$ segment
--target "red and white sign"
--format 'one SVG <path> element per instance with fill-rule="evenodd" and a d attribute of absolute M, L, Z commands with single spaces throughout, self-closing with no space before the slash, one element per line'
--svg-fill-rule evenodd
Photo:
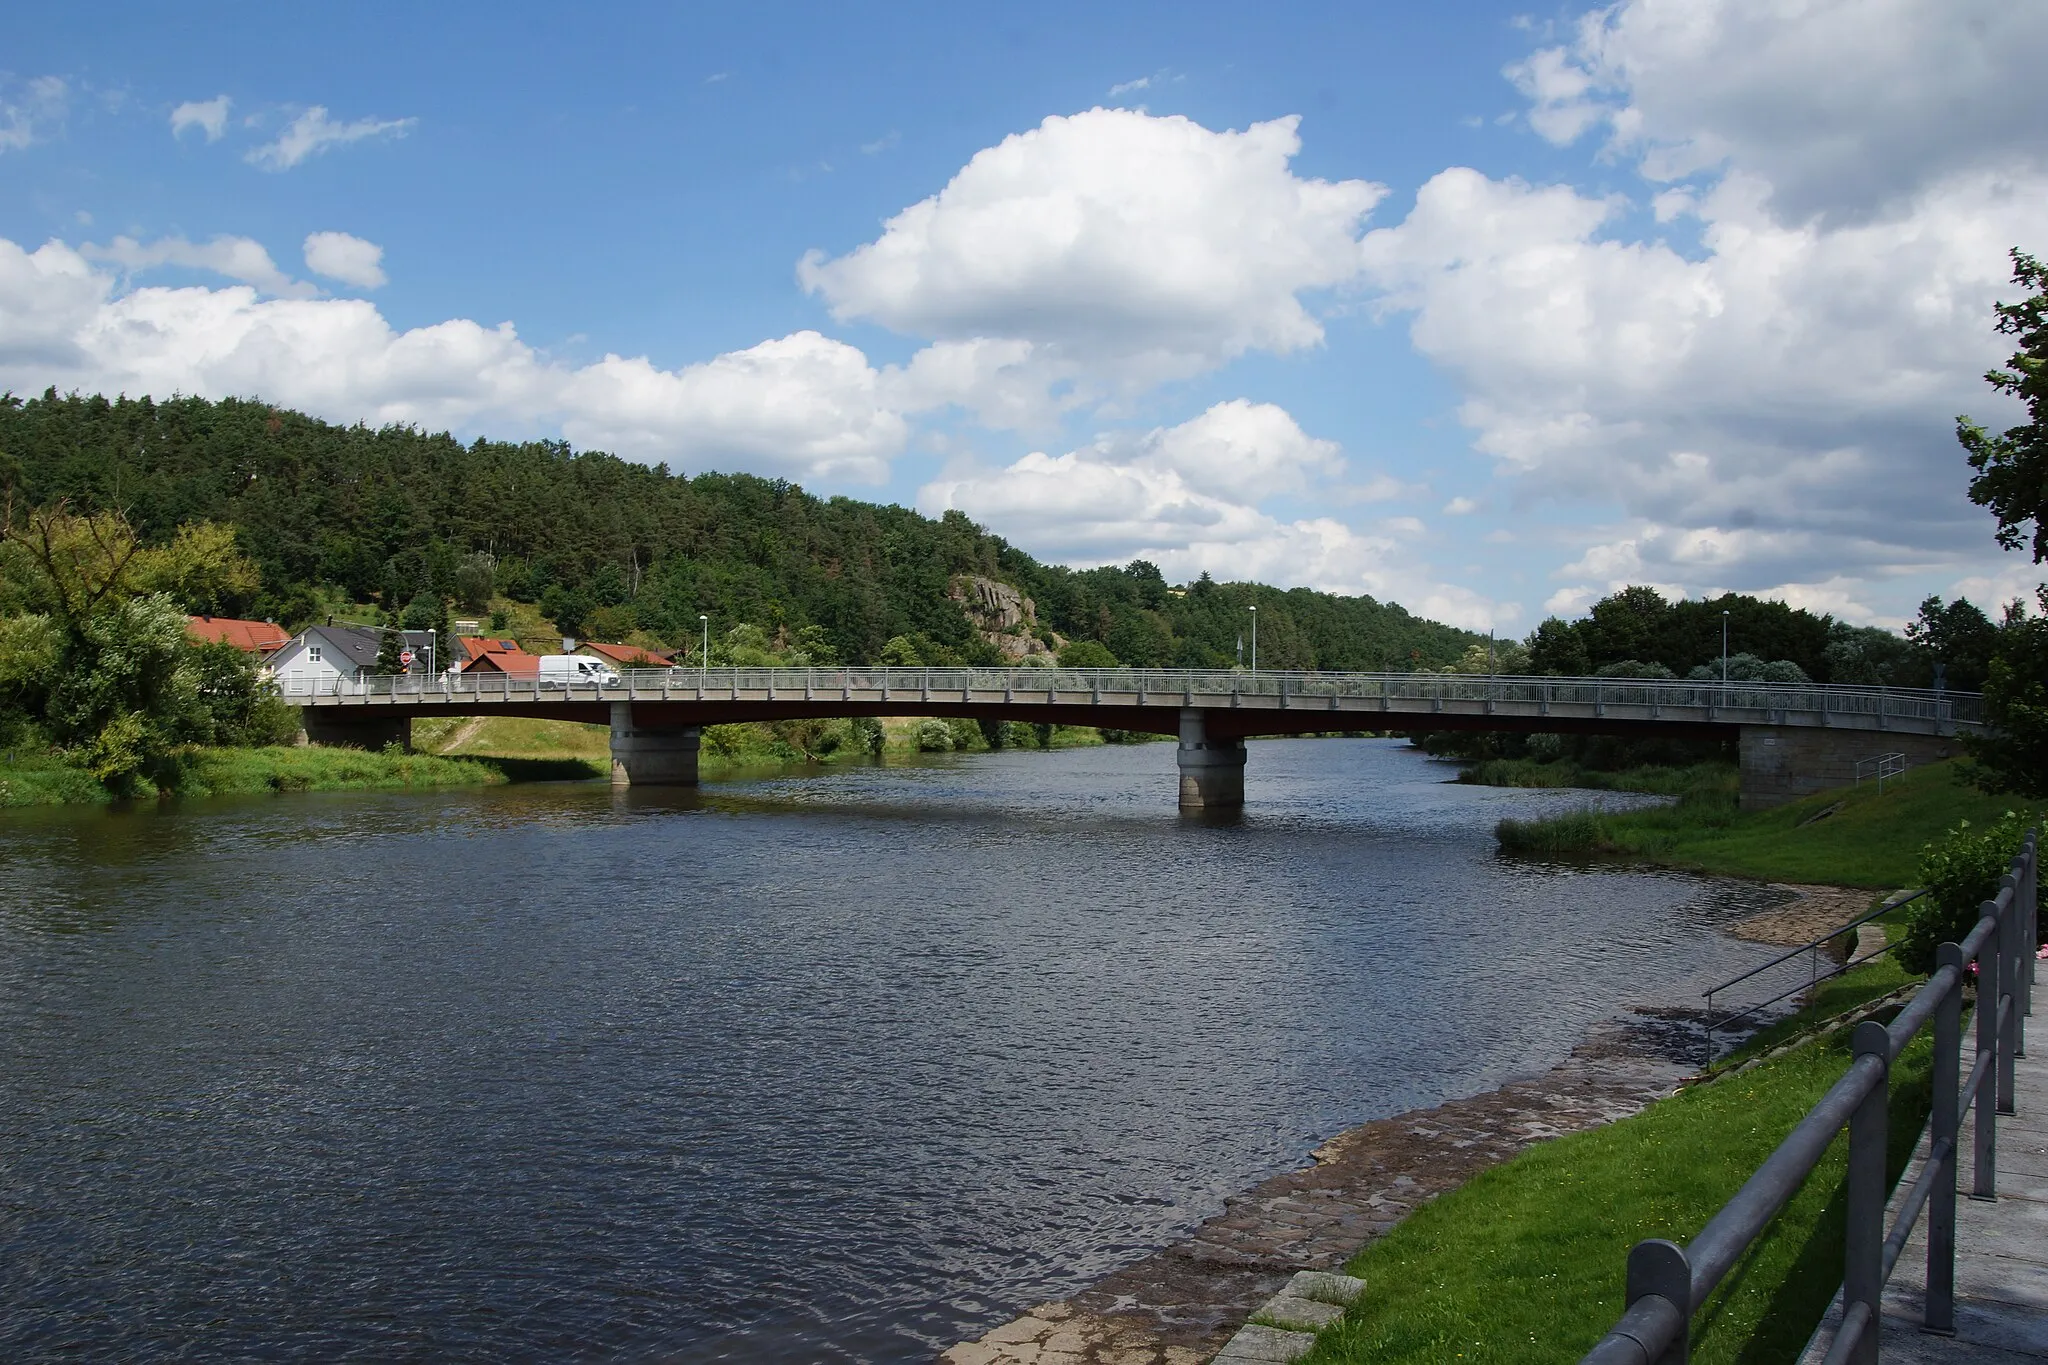
<path fill-rule="evenodd" d="M 411 649 L 405 649 L 400 654 L 399 658 L 402 665 L 409 668 L 414 661 L 415 655 Z"/>

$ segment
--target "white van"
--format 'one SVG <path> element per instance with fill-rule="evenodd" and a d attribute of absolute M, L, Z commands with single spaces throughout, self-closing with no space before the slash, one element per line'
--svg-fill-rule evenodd
<path fill-rule="evenodd" d="M 611 687 L 620 686 L 620 675 L 603 660 L 579 655 L 543 655 L 539 661 L 539 685 L 544 690 L 565 688 L 572 685 Z"/>

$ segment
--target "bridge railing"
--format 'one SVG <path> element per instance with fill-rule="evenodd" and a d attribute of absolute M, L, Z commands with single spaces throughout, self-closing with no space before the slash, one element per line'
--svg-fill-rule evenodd
<path fill-rule="evenodd" d="M 736 699 L 742 696 L 805 697 L 886 693 L 890 699 L 985 700 L 994 692 L 1010 700 L 1078 701 L 1103 697 L 1161 705 L 1225 697 L 1286 705 L 1349 700 L 1441 709 L 1446 705 L 1514 708 L 1542 714 L 1554 706 L 1581 708 L 1631 707 L 1759 718 L 1795 715 L 1945 724 L 1979 722 L 1982 698 L 1968 694 L 1892 688 L 1646 679 L 1492 676 L 1455 674 L 1031 667 L 914 668 L 853 666 L 825 668 L 678 668 L 626 670 L 614 685 L 487 672 L 400 675 L 348 679 L 287 674 L 274 679 L 281 695 L 291 701 L 425 698 L 644 699 L 654 695 Z"/>
<path fill-rule="evenodd" d="M 1993 899 L 1982 903 L 1979 921 L 1960 941 L 1940 944 L 1935 972 L 1889 1022 L 1865 1021 L 1853 1033 L 1851 1066 L 1688 1246 L 1657 1238 L 1636 1243 L 1626 1263 L 1626 1309 L 1613 1329 L 1582 1359 L 1582 1365 L 1680 1365 L 1689 1359 L 1690 1320 L 1816 1168 L 1842 1128 L 1848 1128 L 1842 1320 L 1824 1362 L 1876 1361 L 1882 1292 L 1924 1211 L 1929 1219 L 1923 1326 L 1932 1333 L 1954 1334 L 1956 1217 L 1961 1116 L 1974 1106 L 1972 1197 L 1995 1198 L 1997 1116 L 2016 1113 L 2014 1058 L 2023 1054 L 2037 957 L 2040 836 L 2039 826 L 2028 833 Z M 1921 1029 L 1933 1032 L 1929 1152 L 1890 1229 L 1886 1228 L 1890 1069 Z M 1975 977 L 1975 1036 L 1965 1074 L 1961 1021 L 1966 986 Z"/>

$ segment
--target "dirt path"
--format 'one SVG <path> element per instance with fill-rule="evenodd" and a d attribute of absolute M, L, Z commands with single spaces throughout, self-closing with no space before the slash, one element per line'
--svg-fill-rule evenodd
<path fill-rule="evenodd" d="M 443 755 L 450 755 L 475 736 L 489 717 L 477 716 L 467 719 L 451 732 L 441 745 L 438 752 Z"/>
<path fill-rule="evenodd" d="M 1272 1178 L 1237 1197 L 1184 1241 L 1115 1272 L 1064 1301 L 1040 1305 L 1013 1321 L 943 1353 L 943 1365 L 1197 1365 L 1217 1352 L 1249 1315 L 1300 1269 L 1335 1269 L 1417 1206 L 1537 1142 L 1623 1118 L 1670 1092 L 1698 1064 L 1697 1018 L 1675 1014 L 1631 1016 L 1603 1025 L 1563 1063 L 1547 1072 L 1483 1094 L 1366 1124 L 1333 1138 L 1313 1154 L 1313 1164 Z"/>

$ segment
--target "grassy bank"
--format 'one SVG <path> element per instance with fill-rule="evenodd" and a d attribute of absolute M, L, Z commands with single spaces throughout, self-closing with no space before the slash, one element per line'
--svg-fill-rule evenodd
<path fill-rule="evenodd" d="M 1697 788 L 1714 787 L 1735 782 L 1736 770 L 1730 763 L 1705 763 L 1682 767 L 1645 765 L 1614 771 L 1586 767 L 1569 760 L 1489 759 L 1470 764 L 1461 771 L 1457 781 L 1470 784 L 1535 789 L 1582 789 L 1623 791 L 1675 796 Z"/>
<path fill-rule="evenodd" d="M 1630 812 L 1576 811 L 1540 821 L 1502 821 L 1496 832 L 1503 851 L 1545 857 L 1616 856 L 1725 875 L 1883 889 L 1912 883 L 1921 849 L 1965 818 L 1975 823 L 1995 818 L 2013 804 L 2010 798 L 1987 796 L 1963 780 L 1960 759 L 1913 769 L 1879 793 L 1874 783 L 1833 791 L 1765 811 L 1740 812 L 1733 774 L 1691 787 L 1672 805 Z"/>
<path fill-rule="evenodd" d="M 869 722 L 842 719 L 705 726 L 699 773 L 714 778 L 799 765 L 857 761 L 922 753 L 991 751 L 987 736 L 973 722 L 891 717 Z M 604 725 L 510 717 L 478 717 L 415 721 L 412 738 L 416 747 L 445 756 L 471 758 L 498 766 L 515 779 L 605 777 L 610 772 L 609 729 Z M 1011 724 L 1003 729 L 1003 748 L 1062 749 L 1105 744 L 1105 733 L 1092 727 L 1034 727 Z"/>
<path fill-rule="evenodd" d="M 1418 1365 L 1453 1360 L 1520 1365 L 1577 1361 L 1624 1309 L 1623 1272 L 1628 1247 L 1647 1236 L 1689 1241 L 1845 1070 L 1850 1057 L 1839 1033 L 1741 1073 L 1687 1089 L 1624 1121 L 1542 1144 L 1421 1208 L 1354 1259 L 1348 1269 L 1368 1282 L 1367 1294 L 1306 1358 L 1315 1365 Z M 1839 1285 L 1845 1141 L 1839 1138 L 1818 1170 L 1695 1318 L 1694 1361 L 1761 1363 L 1793 1359 Z M 1929 1048 L 1923 1035 L 1895 1067 L 1891 1159 L 1894 1178 L 1903 1169 L 1927 1112 Z"/>
<path fill-rule="evenodd" d="M 506 781 L 505 775 L 490 765 L 429 755 L 304 746 L 257 748 L 184 748 L 173 753 L 151 778 L 138 779 L 132 795 L 135 799 L 286 792 L 426 788 L 485 785 Z M 0 769 L 0 806 L 67 804 L 107 804 L 115 798 L 90 775 L 51 756 L 18 756 Z"/>

